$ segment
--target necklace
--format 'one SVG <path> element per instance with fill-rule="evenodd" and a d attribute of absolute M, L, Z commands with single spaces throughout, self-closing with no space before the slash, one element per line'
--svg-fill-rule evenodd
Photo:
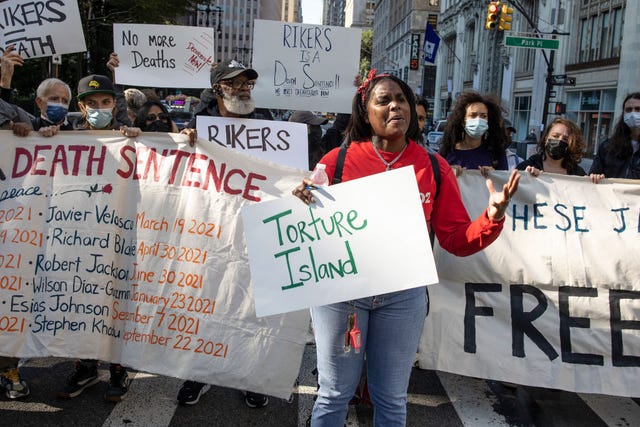
<path fill-rule="evenodd" d="M 388 162 L 383 158 L 376 145 L 372 140 L 371 142 L 372 146 L 379 159 L 382 161 L 386 168 L 386 172 L 390 170 L 392 165 L 396 163 L 400 158 L 408 145 L 405 140 L 405 143 L 402 149 L 396 157 L 390 162 Z"/>

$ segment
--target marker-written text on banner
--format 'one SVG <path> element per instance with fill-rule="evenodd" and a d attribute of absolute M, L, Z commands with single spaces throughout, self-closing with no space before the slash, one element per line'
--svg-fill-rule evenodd
<path fill-rule="evenodd" d="M 192 151 L 165 148 L 160 151 L 156 149 L 143 146 L 135 147 L 126 144 L 119 151 L 121 162 L 115 171 L 104 170 L 107 157 L 106 147 L 75 145 L 36 145 L 31 149 L 16 146 L 13 167 L 10 173 L 10 178 L 21 178 L 29 175 L 38 176 L 80 176 L 84 177 L 101 176 L 106 173 L 114 173 L 125 179 L 146 181 L 176 186 L 199 188 L 204 191 L 214 188 L 218 192 L 241 196 L 247 200 L 261 201 L 256 194 L 260 189 L 260 183 L 267 178 L 261 174 L 235 167 L 223 162 L 218 162 L 204 154 Z M 3 190 L 0 194 L 0 202 L 22 195 L 42 195 L 41 188 L 34 186 L 26 188 Z M 50 156 L 47 161 L 43 156 Z M 168 169 L 168 174 L 161 172 Z"/>
<path fill-rule="evenodd" d="M 640 233 L 640 212 L 635 212 L 628 206 L 621 206 L 609 209 L 608 221 L 602 221 L 601 210 L 598 211 L 598 218 L 589 219 L 589 210 L 587 205 L 574 204 L 556 201 L 545 201 L 529 204 L 514 202 L 511 207 L 511 214 L 509 220 L 513 232 L 539 232 L 543 230 L 550 232 L 588 233 L 596 229 L 602 229 L 618 233 Z"/>
<path fill-rule="evenodd" d="M 254 307 L 246 301 L 250 277 L 237 211 L 242 205 L 276 197 L 303 177 L 294 170 L 284 169 L 276 176 L 275 167 L 209 143 L 190 149 L 181 135 L 157 135 L 128 139 L 109 132 L 70 132 L 44 142 L 36 137 L 19 138 L 3 134 L 8 154 L 0 159 L 2 186 L 0 197 L 0 354 L 23 357 L 61 356 L 107 360 L 151 372 L 165 372 L 178 377 L 288 397 L 304 344 L 304 328 L 294 325 L 308 323 L 308 314 L 289 315 L 274 319 L 274 323 L 256 321 Z M 265 327 L 272 331 L 268 338 L 255 340 Z M 273 367 L 278 375 L 261 375 Z"/>

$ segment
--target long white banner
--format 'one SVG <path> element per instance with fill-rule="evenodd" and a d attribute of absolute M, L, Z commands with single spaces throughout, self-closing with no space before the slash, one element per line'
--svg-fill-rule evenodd
<path fill-rule="evenodd" d="M 470 257 L 457 258 L 436 247 L 435 256 L 441 283 L 429 287 L 431 305 L 419 351 L 421 367 L 536 386 L 583 392 L 639 397 L 640 389 L 637 379 L 640 375 L 640 269 L 637 264 L 640 251 L 640 181 L 607 180 L 597 185 L 582 177 L 569 177 L 545 174 L 537 179 L 525 173 L 510 207 L 502 235 L 487 249 Z M 472 217 L 480 213 L 486 206 L 488 196 L 483 178 L 476 172 L 465 172 L 459 182 L 464 201 Z M 497 172 L 493 177 L 504 180 L 507 173 Z"/>
<path fill-rule="evenodd" d="M 113 132 L 65 132 L 51 138 L 16 138 L 8 131 L 2 131 L 3 153 L 0 162 L 0 354 L 24 357 L 54 356 L 91 358 L 118 362 L 137 369 L 287 398 L 298 374 L 309 325 L 308 311 L 256 318 L 240 212 L 245 204 L 282 197 L 298 184 L 305 172 L 261 161 L 202 140 L 191 149 L 182 135 L 144 135 L 136 140 L 122 137 Z"/>

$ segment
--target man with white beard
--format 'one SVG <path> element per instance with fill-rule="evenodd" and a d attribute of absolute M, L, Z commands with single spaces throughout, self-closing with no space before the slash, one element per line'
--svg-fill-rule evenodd
<path fill-rule="evenodd" d="M 220 62 L 211 68 L 211 78 L 212 91 L 215 96 L 209 103 L 201 103 L 195 113 L 194 117 L 182 132 L 186 134 L 195 132 L 196 122 L 196 115 L 219 117 L 232 117 L 269 120 L 274 120 L 268 110 L 256 110 L 254 102 L 250 95 L 259 74 L 254 70 L 246 67 L 235 60 Z"/>
<path fill-rule="evenodd" d="M 189 135 L 190 139 L 196 135 L 190 135 L 195 132 L 196 116 L 201 115 L 205 116 L 247 118 L 254 119 L 273 120 L 268 110 L 256 111 L 254 102 L 250 95 L 259 74 L 254 70 L 246 67 L 234 60 L 219 63 L 212 68 L 211 75 L 212 92 L 216 96 L 208 103 L 203 102 L 196 111 L 194 117 L 181 133 Z M 204 393 L 210 389 L 210 385 L 194 381 L 185 381 L 178 392 L 177 401 L 183 405 L 195 405 Z M 243 393 L 246 405 L 252 408 L 261 408 L 268 405 L 268 397 L 264 395 L 247 391 Z"/>

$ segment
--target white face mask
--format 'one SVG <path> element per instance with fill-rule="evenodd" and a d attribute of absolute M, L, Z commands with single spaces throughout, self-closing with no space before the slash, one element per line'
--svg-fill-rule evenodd
<path fill-rule="evenodd" d="M 632 129 L 636 128 L 640 128 L 640 112 L 628 112 L 630 113 L 625 113 L 623 117 L 624 123 Z"/>
<path fill-rule="evenodd" d="M 465 127 L 466 132 L 471 138 L 478 139 L 482 137 L 488 129 L 488 121 L 484 119 L 480 118 L 470 118 L 466 120 Z"/>

